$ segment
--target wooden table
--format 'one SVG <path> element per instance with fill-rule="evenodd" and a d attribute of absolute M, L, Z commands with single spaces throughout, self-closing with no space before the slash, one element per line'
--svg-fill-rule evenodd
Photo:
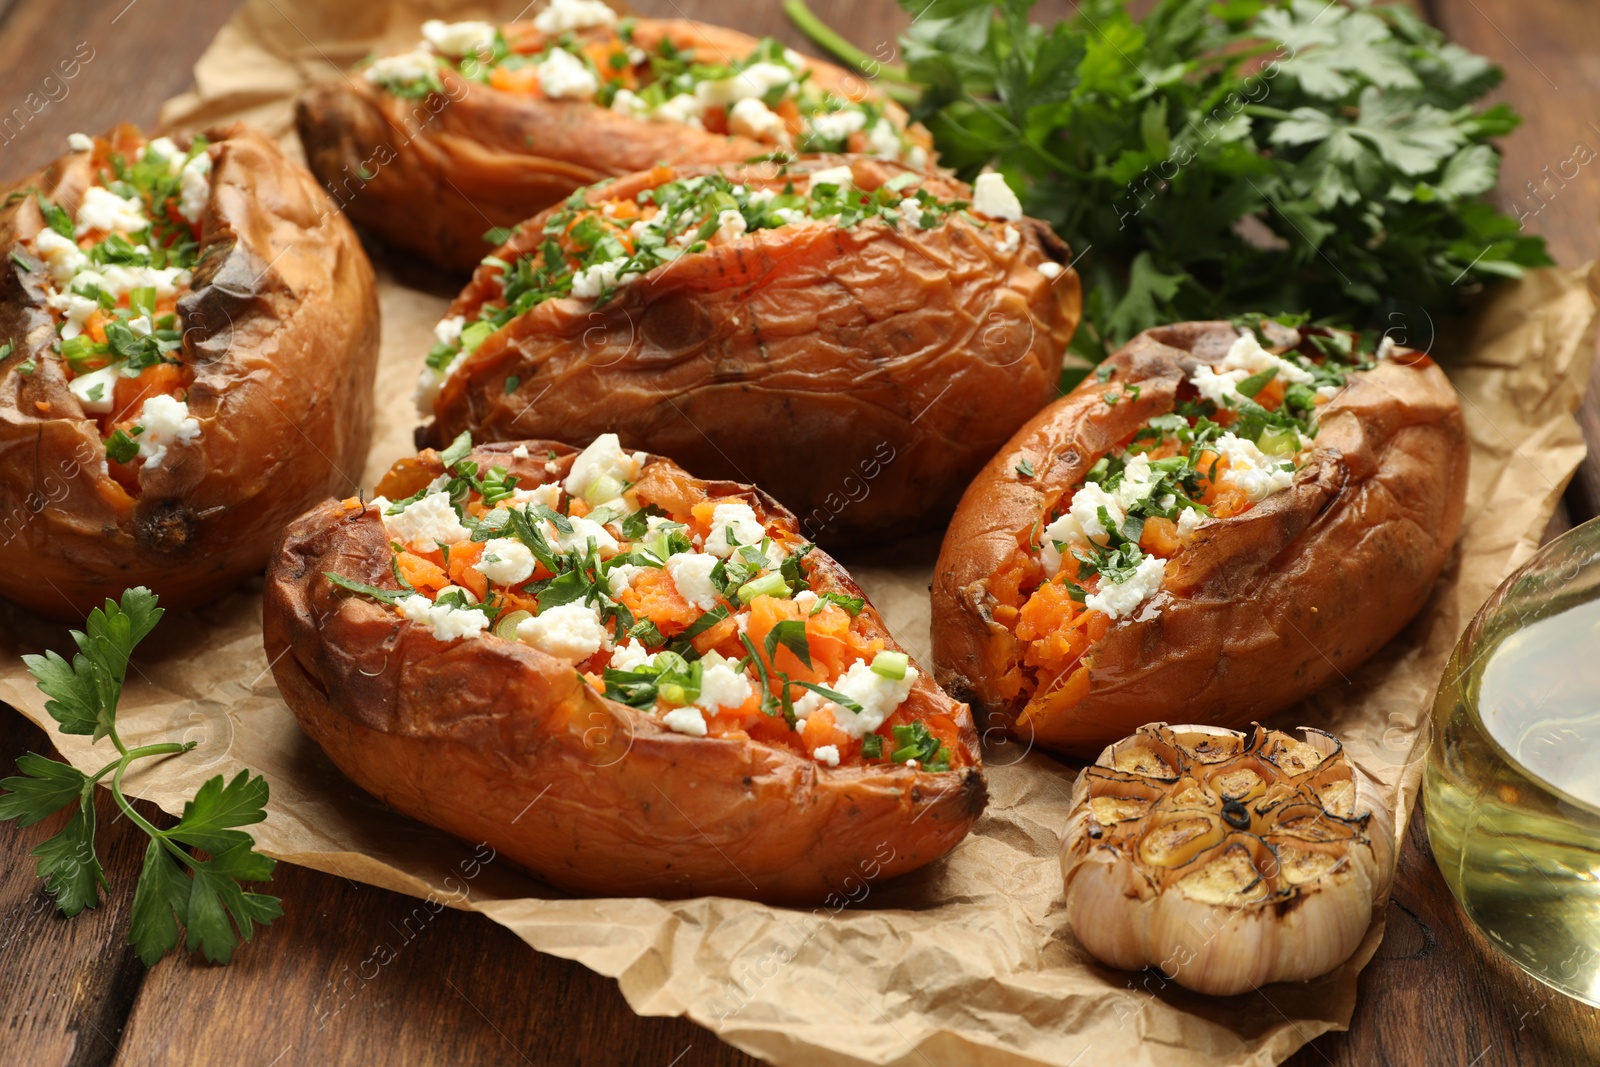
<path fill-rule="evenodd" d="M 576 964 L 532 952 L 508 931 L 476 915 L 445 911 L 409 940 L 398 931 L 414 903 L 407 897 L 283 864 L 270 890 L 283 898 L 286 915 L 222 969 L 173 955 L 146 970 L 123 940 L 144 838 L 103 805 L 101 839 L 113 890 L 94 911 L 63 921 L 31 874 L 30 848 L 57 827 L 0 828 L 0 1064 L 191 1063 L 267 1065 L 311 1062 L 703 1065 L 756 1063 L 686 1020 L 636 1018 L 613 984 Z M 1386 940 L 1361 979 L 1361 997 L 1350 1032 L 1317 1038 L 1291 1061 L 1296 1064 L 1570 1064 L 1600 1062 L 1600 1014 L 1548 991 L 1491 951 L 1463 919 L 1435 868 L 1420 817 L 1400 858 Z M 191 65 L 236 5 L 230 0 L 0 0 L 0 176 L 10 180 L 59 154 L 69 131 L 101 131 L 118 120 L 153 123 L 160 103 L 188 86 Z M 1559 174 L 1581 145 L 1600 152 L 1600 7 L 1591 0 L 1423 0 L 1424 13 L 1462 44 L 1506 67 L 1504 95 L 1527 117 L 1526 125 L 1508 140 L 1501 198 L 1549 241 L 1559 262 L 1573 266 L 1595 257 L 1600 185 L 1589 168 L 1570 181 Z M 888 1 L 823 0 L 818 12 L 865 44 L 891 40 L 904 19 Z M 773 3 L 680 2 L 683 10 L 804 46 Z M 46 736 L 14 712 L 0 712 L 0 775 L 25 751 L 50 751 Z M 1600 512 L 1600 461 L 1581 471 L 1551 532 Z M 1600 444 L 1600 402 L 1592 392 L 1582 412 L 1590 445 Z M 70 82 L 46 82 L 47 74 L 75 53 L 89 58 Z M 382 968 L 372 958 L 384 943 L 405 946 Z M 680 3 L 639 1 L 640 13 L 671 13 Z M 11 108 L 38 109 L 19 121 Z"/>

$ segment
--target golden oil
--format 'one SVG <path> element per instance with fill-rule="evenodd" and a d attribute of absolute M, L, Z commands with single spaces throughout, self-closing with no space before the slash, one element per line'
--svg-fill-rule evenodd
<path fill-rule="evenodd" d="M 1499 949 L 1537 979 L 1577 999 L 1600 1007 L 1600 599 L 1593 599 L 1600 573 L 1600 527 L 1568 544 L 1584 527 L 1551 544 L 1495 594 L 1462 638 L 1444 675 L 1434 708 L 1434 744 L 1424 771 L 1425 821 L 1440 870 L 1469 918 Z"/>

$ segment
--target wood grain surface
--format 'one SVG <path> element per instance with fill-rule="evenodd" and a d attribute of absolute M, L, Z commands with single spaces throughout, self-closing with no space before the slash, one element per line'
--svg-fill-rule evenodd
<path fill-rule="evenodd" d="M 282 864 L 270 890 L 283 898 L 286 915 L 220 968 L 171 955 L 147 971 L 123 940 L 144 839 L 102 796 L 100 839 L 111 889 L 97 910 L 61 919 L 33 876 L 30 850 L 56 827 L 0 827 L 0 1065 L 385 1063 L 726 1065 L 756 1063 L 684 1019 L 639 1019 L 612 983 L 571 962 L 534 953 L 506 930 L 477 915 L 427 909 L 411 898 Z M 1395 1064 L 1530 1065 L 1600 1063 L 1600 1014 L 1539 986 L 1496 953 L 1464 921 L 1435 867 L 1419 817 L 1400 857 L 1386 940 L 1360 980 L 1360 1000 L 1350 1032 L 1317 1038 L 1289 1062 L 1298 1065 Z M 233 0 L 0 0 L 0 180 L 10 180 L 52 159 L 72 130 L 99 131 L 118 121 L 153 122 L 161 102 L 189 86 L 191 65 L 234 8 Z M 1500 96 L 1514 103 L 1528 120 L 1507 144 L 1500 202 L 1548 239 L 1560 263 L 1574 266 L 1594 257 L 1600 207 L 1600 5 L 1591 0 L 1426 0 L 1415 5 L 1463 45 L 1492 58 L 1508 71 Z M 636 0 L 639 14 L 686 14 L 777 37 L 809 52 L 774 2 Z M 892 42 L 906 18 L 890 0 L 825 0 L 812 6 L 870 52 Z M 50 752 L 49 738 L 16 713 L 0 709 L 0 775 L 26 750 Z M 1562 514 L 1578 522 L 1600 513 L 1600 462 L 1580 471 Z M 1592 393 L 1581 412 L 1589 442 L 1600 443 L 1600 403 Z"/>

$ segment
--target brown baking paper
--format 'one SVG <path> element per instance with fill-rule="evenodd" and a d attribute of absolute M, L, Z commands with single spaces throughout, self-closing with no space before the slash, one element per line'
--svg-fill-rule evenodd
<path fill-rule="evenodd" d="M 641 1015 L 685 1015 L 743 1049 L 781 1064 L 1272 1064 L 1351 1017 L 1358 975 L 1383 935 L 1376 924 L 1351 960 L 1321 979 L 1221 1000 L 1190 994 L 1151 972 L 1130 975 L 1098 966 L 1077 946 L 1064 920 L 1056 846 L 1076 768 L 992 736 L 986 750 L 992 801 L 973 832 L 947 859 L 890 884 L 873 884 L 869 864 L 857 893 L 805 912 L 733 900 L 573 899 L 459 842 L 392 812 L 348 783 L 302 734 L 277 692 L 261 646 L 259 591 L 244 591 L 198 613 L 169 615 L 142 649 L 118 714 L 121 735 L 130 745 L 185 738 L 200 744 L 181 758 L 142 762 L 126 781 L 128 790 L 176 814 L 205 778 L 249 767 L 271 782 L 270 817 L 253 831 L 262 851 L 283 860 L 484 913 L 538 948 L 613 977 Z M 1397 842 L 1411 809 L 1427 742 L 1426 715 L 1445 657 L 1466 620 L 1498 582 L 1531 553 L 1585 447 L 1573 418 L 1594 353 L 1593 305 L 1583 272 L 1551 269 L 1497 289 L 1456 346 L 1434 345 L 1462 396 L 1472 443 L 1472 472 L 1461 549 L 1423 615 L 1357 674 L 1280 717 L 1276 725 L 1311 724 L 1338 734 L 1394 812 Z M 424 16 L 516 15 L 447 3 L 335 6 L 316 0 L 249 0 L 196 67 L 196 90 L 171 102 L 164 118 L 182 129 L 245 117 L 290 140 L 290 100 L 307 79 L 330 77 L 377 45 L 408 45 Z M 380 264 L 383 323 L 378 432 L 364 485 L 407 450 L 414 419 L 408 392 L 450 288 Z M 927 587 L 938 540 L 932 538 L 848 563 L 905 645 L 926 660 L 929 617 Z M 18 654 L 69 645 L 63 629 L 0 610 L 0 696 L 48 731 L 67 759 L 83 769 L 99 768 L 108 748 L 56 733 Z M 737 10 L 684 2 L 692 14 Z"/>

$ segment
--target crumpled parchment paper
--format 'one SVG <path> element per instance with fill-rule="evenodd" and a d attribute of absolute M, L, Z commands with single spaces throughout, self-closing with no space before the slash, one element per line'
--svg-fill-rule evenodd
<path fill-rule="evenodd" d="M 279 859 L 482 912 L 535 947 L 616 978 L 633 1009 L 645 1015 L 686 1015 L 742 1049 L 782 1064 L 1271 1064 L 1351 1018 L 1358 974 L 1383 935 L 1376 924 L 1351 960 L 1323 978 L 1223 1000 L 1190 994 L 1153 972 L 1126 974 L 1098 966 L 1077 946 L 1064 921 L 1056 846 L 1076 768 L 991 734 L 986 750 L 992 801 L 970 837 L 943 861 L 891 884 L 863 882 L 858 893 L 805 912 L 733 900 L 573 899 L 494 861 L 479 868 L 472 847 L 393 813 L 349 784 L 301 733 L 276 690 L 261 644 L 259 591 L 246 589 L 198 613 L 168 616 L 141 651 L 119 714 L 121 736 L 132 745 L 182 738 L 200 742 L 185 757 L 141 763 L 126 788 L 175 814 L 204 779 L 249 766 L 271 784 L 270 816 L 254 832 L 261 850 Z M 1461 393 L 1472 442 L 1472 473 L 1461 549 L 1424 613 L 1375 660 L 1274 723 L 1315 725 L 1342 737 L 1353 759 L 1377 781 L 1402 836 L 1428 740 L 1427 713 L 1443 663 L 1464 623 L 1493 588 L 1531 553 L 1585 447 L 1573 418 L 1594 352 L 1594 306 L 1585 272 L 1550 269 L 1495 290 L 1457 343 L 1434 342 L 1425 322 L 1407 342 L 1432 347 Z M 258 123 L 293 145 L 290 102 L 307 80 L 331 77 L 375 47 L 410 44 L 423 17 L 514 16 L 518 6 L 419 1 L 345 6 L 310 0 L 249 0 L 196 66 L 196 90 L 169 103 L 164 121 L 188 130 L 238 118 Z M 383 324 L 378 433 L 363 485 L 410 449 L 410 388 L 450 290 L 436 279 L 380 262 Z M 928 584 L 937 538 L 846 561 L 907 647 L 924 656 L 928 647 Z M 64 629 L 0 609 L 0 697 L 46 728 L 67 759 L 88 770 L 105 762 L 85 738 L 57 735 L 19 654 L 69 644 Z"/>

